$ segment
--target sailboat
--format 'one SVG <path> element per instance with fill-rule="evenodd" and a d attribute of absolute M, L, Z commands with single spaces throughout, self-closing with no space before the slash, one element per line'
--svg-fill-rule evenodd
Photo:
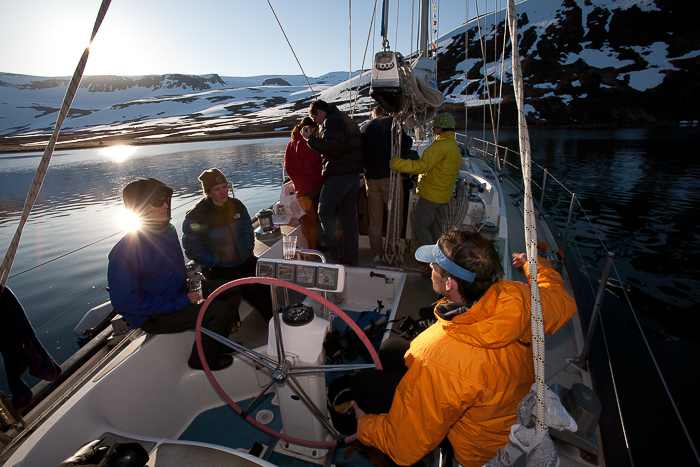
<path fill-rule="evenodd" d="M 213 336 L 200 326 L 196 332 L 157 336 L 123 328 L 123 322 L 116 318 L 102 334 L 112 337 L 111 345 L 98 349 L 79 370 L 23 418 L 24 428 L 13 434 L 2 449 L 1 464 L 8 466 L 54 466 L 76 454 L 76 462 L 90 463 L 113 455 L 140 459 L 145 451 L 148 465 L 369 465 L 366 456 L 354 451 L 351 434 L 346 434 L 347 415 L 334 410 L 339 404 L 330 387 L 338 374 L 379 366 L 375 343 L 367 338 L 379 323 L 391 325 L 379 332 L 379 341 L 405 336 L 407 317 L 415 316 L 416 303 L 428 305 L 435 299 L 430 284 L 411 268 L 411 252 L 396 252 L 394 265 L 373 265 L 366 236 L 360 239 L 361 262 L 357 267 L 327 263 L 322 253 L 310 250 L 293 212 L 296 200 L 289 183 L 281 188 L 279 201 L 270 209 L 274 216 L 258 218 L 260 234 L 255 251 L 259 259 L 258 276 L 230 286 L 253 282 L 271 285 L 273 302 L 285 309 L 266 328 L 249 309 L 241 311 L 245 322 L 235 342 L 228 336 Z M 482 229 L 496 238 L 507 279 L 526 281 L 524 275 L 510 266 L 510 254 L 527 250 L 532 259 L 538 255 L 533 239 L 526 239 L 522 226 L 532 208 L 523 204 L 521 193 L 529 191 L 503 174 L 501 152 L 483 142 L 465 141 L 466 151 L 456 189 L 462 209 L 454 224 Z M 560 397 L 569 398 L 580 428 L 575 432 L 552 433 L 560 458 L 567 458 L 567 465 L 604 465 L 603 449 L 595 404 L 584 406 L 575 400 L 582 395 L 594 401 L 592 378 L 585 361 L 590 331 L 595 323 L 581 323 L 577 316 L 563 329 L 546 340 L 546 362 L 558 370 L 546 382 Z M 185 363 L 193 340 L 199 342 L 204 334 L 214 337 L 239 352 L 232 367 L 216 373 L 190 370 Z M 398 114 L 404 106 L 386 96 L 398 95 L 399 75 L 386 77 L 387 59 L 398 69 L 403 57 L 385 50 L 376 56 L 372 76 L 376 99 Z M 573 290 L 571 272 L 567 267 L 563 237 L 542 218 L 533 218 L 542 252 L 558 264 L 569 289 Z M 328 364 L 327 334 L 332 331 L 357 337 L 354 349 L 360 361 Z M 430 105 L 414 114 L 419 154 L 430 142 L 421 138 L 420 112 L 430 116 Z M 285 237 L 296 237 L 297 251 L 286 253 L 283 238 L 271 236 L 275 222 Z M 357 323 L 370 312 L 376 321 Z M 433 465 L 440 461 L 438 454 L 432 458 Z M 428 47 L 419 52 L 426 59 Z M 408 205 L 417 199 L 413 192 Z"/>

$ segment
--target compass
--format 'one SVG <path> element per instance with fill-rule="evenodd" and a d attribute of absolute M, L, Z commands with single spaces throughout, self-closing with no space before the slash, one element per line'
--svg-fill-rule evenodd
<path fill-rule="evenodd" d="M 315 315 L 312 307 L 297 303 L 298 304 L 293 304 L 284 308 L 282 314 L 282 318 L 284 323 L 291 326 L 302 326 L 312 321 Z"/>

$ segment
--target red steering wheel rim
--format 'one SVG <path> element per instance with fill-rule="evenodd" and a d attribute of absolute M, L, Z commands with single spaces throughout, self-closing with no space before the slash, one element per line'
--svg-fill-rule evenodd
<path fill-rule="evenodd" d="M 240 415 L 244 412 L 228 395 L 215 378 L 203 354 L 201 326 L 205 312 L 209 305 L 218 295 L 231 288 L 249 284 L 265 284 L 282 286 L 297 291 L 310 297 L 329 308 L 334 312 L 355 332 L 368 350 L 373 361 L 378 369 L 383 369 L 376 351 L 365 334 L 349 316 L 334 304 L 320 295 L 301 286 L 274 278 L 256 277 L 250 277 L 233 281 L 223 285 L 215 290 L 204 302 L 200 310 L 196 324 L 196 345 L 203 368 L 210 382 L 219 395 Z M 310 447 L 323 448 L 331 448 L 341 444 L 348 444 L 356 439 L 356 433 L 337 442 L 336 440 L 322 442 L 305 440 L 286 435 L 276 431 L 260 423 L 247 413 L 244 419 L 259 429 L 272 436 L 282 439 L 291 443 Z"/>

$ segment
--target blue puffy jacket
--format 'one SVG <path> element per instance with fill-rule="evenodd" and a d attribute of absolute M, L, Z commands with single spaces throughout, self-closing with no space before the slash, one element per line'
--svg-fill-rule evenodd
<path fill-rule="evenodd" d="M 214 268 L 237 268 L 243 265 L 253 252 L 254 244 L 254 233 L 250 216 L 244 204 L 235 198 L 229 198 L 223 207 L 216 206 L 208 197 L 199 202 L 186 215 L 183 225 L 183 236 L 182 241 L 186 256 L 203 267 Z"/>
<path fill-rule="evenodd" d="M 186 292 L 182 292 L 186 280 L 186 271 L 184 259 L 176 230 L 170 225 L 164 231 L 155 233 L 142 231 L 129 233 L 117 243 L 109 254 L 108 275 L 109 292 L 112 305 L 128 322 L 134 329 L 146 323 L 151 315 L 173 313 L 192 304 Z"/>

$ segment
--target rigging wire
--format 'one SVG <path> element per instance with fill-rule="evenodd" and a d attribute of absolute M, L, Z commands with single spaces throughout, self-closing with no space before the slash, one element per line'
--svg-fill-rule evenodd
<path fill-rule="evenodd" d="M 109 284 L 105 284 L 105 285 L 91 293 L 90 294 L 74 303 L 74 304 L 45 323 L 35 328 L 35 332 L 40 330 L 54 321 L 64 315 L 69 311 L 74 308 L 79 304 L 105 289 L 107 289 L 108 285 Z"/>
<path fill-rule="evenodd" d="M 352 0 L 348 0 L 348 4 L 349 30 L 349 74 L 350 92 L 352 92 L 352 13 L 351 15 L 352 7 Z"/>
<path fill-rule="evenodd" d="M 370 27 L 367 38 L 363 59 L 360 73 L 358 76 L 358 82 L 354 101 L 352 106 L 351 117 L 354 118 L 354 114 L 359 96 L 359 92 L 362 80 L 365 73 L 364 69 L 367 52 L 374 25 L 376 14 L 376 8 L 378 0 L 375 0 Z M 352 94 L 351 97 L 352 100 Z"/>
<path fill-rule="evenodd" d="M 501 105 L 503 101 L 503 90 L 505 67 L 505 54 L 507 43 L 508 33 L 508 29 L 505 25 L 505 17 L 504 19 L 504 28 L 502 49 L 501 60 L 501 73 L 499 95 L 499 99 L 497 111 L 497 125 L 496 129 L 495 142 L 497 143 L 499 135 L 500 127 Z M 497 21 L 497 16 L 495 16 L 495 24 Z M 494 38 L 494 43 L 496 41 Z"/>
<path fill-rule="evenodd" d="M 410 39 L 409 43 L 410 47 L 410 53 L 409 57 L 412 57 L 414 51 L 413 47 L 414 27 L 414 14 L 415 0 L 412 1 L 411 10 L 411 20 Z"/>
<path fill-rule="evenodd" d="M 468 129 L 468 89 L 469 83 L 468 79 L 469 61 L 469 45 L 468 34 L 469 28 L 468 24 L 469 20 L 469 0 L 465 0 L 465 31 L 464 35 L 465 51 L 465 75 L 464 73 L 465 87 L 464 91 L 465 99 L 465 145 L 467 141 Z"/>
<path fill-rule="evenodd" d="M 491 119 L 492 131 L 495 130 L 495 119 L 493 113 L 490 91 L 488 76 L 486 51 L 485 47 L 484 34 L 482 30 L 480 21 L 477 20 L 479 35 L 479 42 L 481 47 L 482 57 L 484 61 L 484 86 L 486 90 L 486 94 L 488 99 L 488 106 Z M 475 0 L 475 5 L 477 18 L 480 18 L 477 0 Z M 485 132 L 485 120 L 486 105 L 484 105 L 484 134 Z M 484 28 L 486 24 L 486 15 L 484 15 Z M 494 26 L 494 35 L 495 33 L 495 24 Z"/>
<path fill-rule="evenodd" d="M 317 95 L 313 89 L 305 72 L 286 34 L 282 26 L 280 21 L 277 16 L 275 11 L 270 2 L 270 0 L 267 0 L 267 2 L 288 44 L 302 72 L 313 95 L 314 99 L 317 99 Z"/>

